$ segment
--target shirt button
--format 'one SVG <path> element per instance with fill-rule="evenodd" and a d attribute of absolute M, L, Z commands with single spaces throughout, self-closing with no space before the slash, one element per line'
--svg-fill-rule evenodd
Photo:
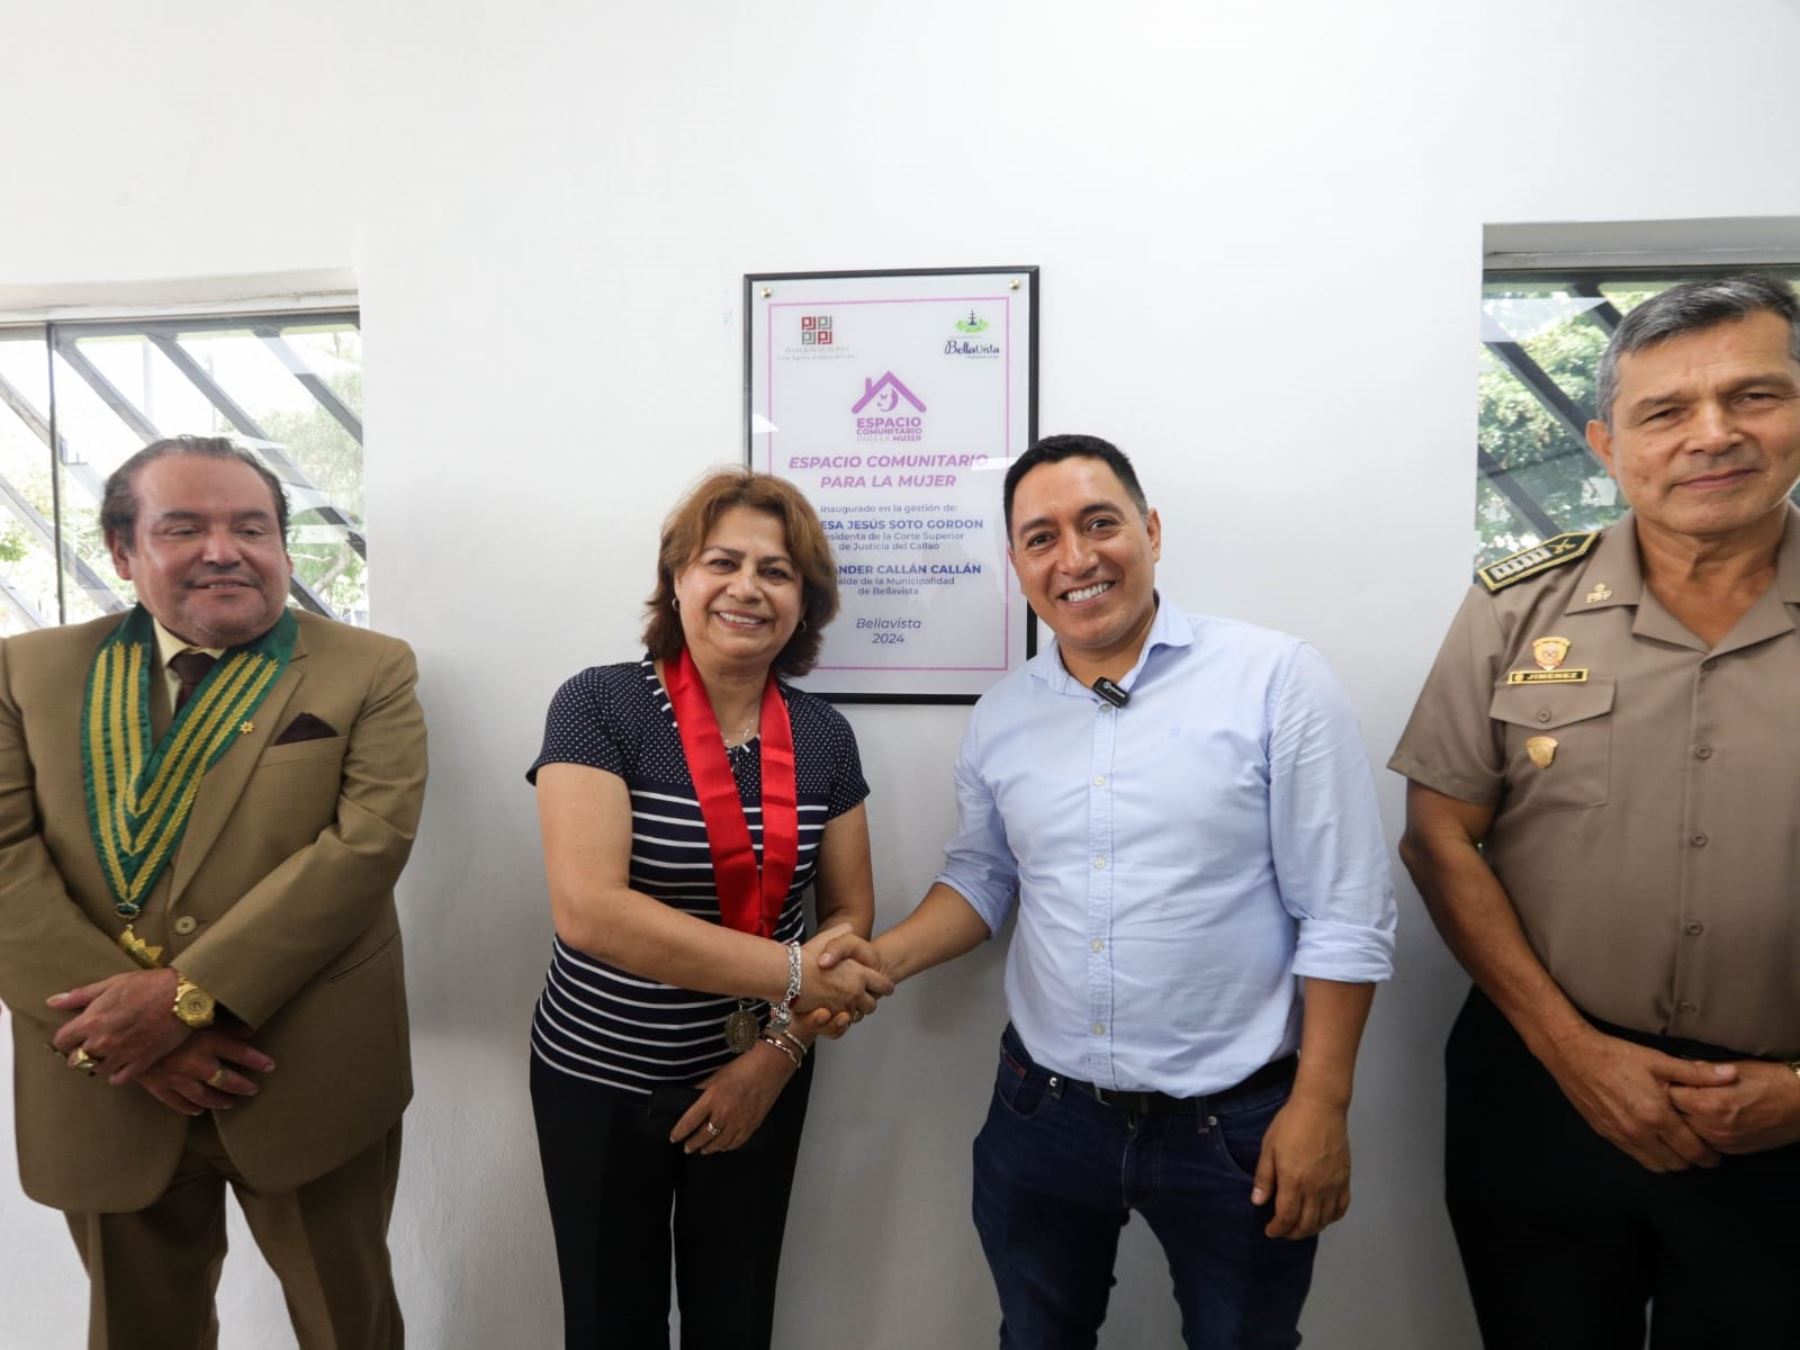
<path fill-rule="evenodd" d="M 180 936 L 186 936 L 195 932 L 198 927 L 198 922 L 193 916 L 183 915 L 175 920 L 172 926 L 174 933 Z"/>
<path fill-rule="evenodd" d="M 1690 1001 L 1684 1000 L 1678 1004 L 1678 1011 L 1683 1014 L 1692 1014 L 1698 1011 L 1697 1005 Z"/>
<path fill-rule="evenodd" d="M 1536 719 L 1541 723 L 1547 723 L 1551 718 L 1551 712 L 1547 709 L 1540 709 L 1536 715 Z"/>
<path fill-rule="evenodd" d="M 1697 936 L 1704 932 L 1704 924 L 1697 921 L 1691 921 L 1684 925 L 1683 932 L 1689 936 Z"/>
<path fill-rule="evenodd" d="M 1690 842 L 1695 848 L 1704 847 L 1709 843 L 1709 837 L 1704 833 L 1695 833 L 1691 838 Z"/>
<path fill-rule="evenodd" d="M 1106 785 L 1107 780 L 1105 775 L 1096 775 L 1093 779 L 1093 785 L 1097 787 L 1102 787 Z"/>
<path fill-rule="evenodd" d="M 1092 866 L 1097 870 L 1102 870 L 1107 866 L 1107 861 L 1105 855 L 1094 855 Z"/>
<path fill-rule="evenodd" d="M 1096 953 L 1104 952 L 1105 944 L 1102 940 L 1094 939 L 1091 943 L 1091 950 Z"/>
<path fill-rule="evenodd" d="M 1696 758 L 1703 760 L 1709 759 L 1713 753 L 1712 747 L 1703 745 L 1696 748 L 1694 752 Z"/>
<path fill-rule="evenodd" d="M 1709 657 L 1703 660 L 1700 664 L 1700 668 L 1704 671 L 1711 671 L 1716 665 L 1716 658 Z"/>
<path fill-rule="evenodd" d="M 1091 1027 L 1092 1034 L 1096 1036 L 1104 1036 L 1106 1029 L 1103 1023 L 1095 1022 Z"/>

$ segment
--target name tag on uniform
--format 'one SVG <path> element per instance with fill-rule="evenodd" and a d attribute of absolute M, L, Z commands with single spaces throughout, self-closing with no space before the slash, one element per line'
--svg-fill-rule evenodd
<path fill-rule="evenodd" d="M 1589 675 L 1589 668 L 1572 668 L 1567 669 L 1520 671 L 1513 671 L 1508 674 L 1507 681 L 1508 685 L 1521 685 L 1578 683 L 1587 682 Z"/>
<path fill-rule="evenodd" d="M 1580 683 L 1588 681 L 1589 668 L 1560 668 L 1572 645 L 1571 639 L 1557 635 L 1547 635 L 1533 640 L 1531 644 L 1534 658 L 1540 668 L 1536 670 L 1510 672 L 1507 678 L 1508 685 L 1522 685 Z"/>

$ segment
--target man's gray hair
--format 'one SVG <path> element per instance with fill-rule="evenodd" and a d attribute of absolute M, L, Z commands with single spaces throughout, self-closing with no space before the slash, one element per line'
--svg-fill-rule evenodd
<path fill-rule="evenodd" d="M 1627 314 L 1613 334 L 1600 363 L 1596 380 L 1596 414 L 1610 428 L 1612 424 L 1612 406 L 1617 395 L 1619 358 L 1687 333 L 1699 331 L 1761 312 L 1775 313 L 1789 324 L 1789 356 L 1800 365 L 1800 300 L 1787 280 L 1765 274 L 1745 273 L 1679 284 L 1648 299 Z"/>

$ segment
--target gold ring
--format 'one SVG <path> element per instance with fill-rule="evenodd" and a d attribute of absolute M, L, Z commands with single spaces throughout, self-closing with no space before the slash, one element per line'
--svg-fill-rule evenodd
<path fill-rule="evenodd" d="M 76 1069 L 90 1069 L 99 1064 L 99 1060 L 89 1054 L 84 1046 L 76 1049 L 69 1058 L 69 1067 Z"/>
<path fill-rule="evenodd" d="M 710 1136 L 717 1137 L 723 1132 L 709 1119 L 703 1123 Z"/>
<path fill-rule="evenodd" d="M 206 1085 L 215 1089 L 222 1089 L 225 1077 L 228 1071 L 226 1067 L 222 1064 L 204 1080 Z"/>

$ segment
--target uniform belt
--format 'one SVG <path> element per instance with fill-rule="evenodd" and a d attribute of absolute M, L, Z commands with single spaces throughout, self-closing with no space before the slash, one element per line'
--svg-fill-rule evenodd
<path fill-rule="evenodd" d="M 1649 1032 L 1609 1022 L 1577 1007 L 1583 1018 L 1605 1035 L 1657 1050 L 1678 1058 L 1710 1062 L 1759 1059 L 1768 1059 L 1781 1062 L 1780 1057 L 1755 1055 L 1707 1042 Z M 1472 987 L 1468 1002 L 1481 1010 L 1485 1018 L 1505 1020 L 1504 1015 L 1479 987 Z"/>
<path fill-rule="evenodd" d="M 1607 1035 L 1660 1051 L 1679 1058 L 1711 1062 L 1754 1059 L 1758 1057 L 1702 1041 L 1647 1032 L 1607 1022 L 1578 1008 L 1591 1025 Z"/>
<path fill-rule="evenodd" d="M 1103 1088 L 1095 1084 L 1051 1072 L 1032 1061 L 1013 1027 L 1009 1024 L 1003 1037 L 1005 1048 L 1028 1068 L 1048 1075 L 1048 1085 L 1053 1094 L 1073 1090 L 1099 1103 L 1131 1115 L 1172 1114 L 1194 1114 L 1202 1103 L 1223 1104 L 1240 1095 L 1256 1092 L 1291 1081 L 1297 1069 L 1297 1055 L 1291 1053 L 1258 1069 L 1240 1082 L 1227 1088 L 1193 1097 L 1178 1097 L 1158 1091 L 1124 1091 Z"/>

